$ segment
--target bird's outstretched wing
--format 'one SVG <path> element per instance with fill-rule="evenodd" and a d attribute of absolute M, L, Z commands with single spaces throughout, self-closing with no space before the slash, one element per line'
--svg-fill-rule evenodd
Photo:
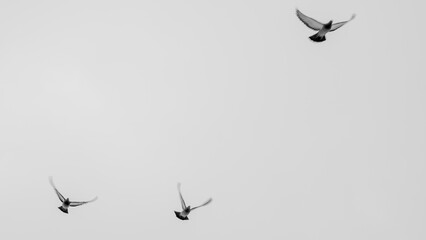
<path fill-rule="evenodd" d="M 77 202 L 71 201 L 69 206 L 72 207 L 74 207 L 89 203 L 94 201 L 98 199 L 97 198 L 96 196 L 95 198 L 89 201 L 79 202 Z"/>
<path fill-rule="evenodd" d="M 296 14 L 297 16 L 305 25 L 314 30 L 318 30 L 317 31 L 321 30 L 324 24 L 319 22 L 316 20 L 307 16 L 302 13 L 297 9 L 296 10 Z"/>
<path fill-rule="evenodd" d="M 61 202 L 64 202 L 65 200 L 65 199 L 62 194 L 58 191 L 54 184 L 53 179 L 50 175 L 49 180 L 50 184 L 51 184 L 55 191 Z"/>
<path fill-rule="evenodd" d="M 191 208 L 191 211 L 200 207 L 202 207 L 212 202 L 212 198 L 209 199 L 204 203 L 200 205 L 193 208 Z"/>
<path fill-rule="evenodd" d="M 333 24 L 332 25 L 330 31 L 334 31 L 341 27 L 350 21 L 354 19 L 356 15 L 354 13 L 350 19 L 346 21 Z"/>
<path fill-rule="evenodd" d="M 181 188 L 180 190 L 181 183 L 178 183 L 178 190 L 181 202 L 182 209 L 184 210 L 186 209 L 186 205 L 181 193 Z"/>

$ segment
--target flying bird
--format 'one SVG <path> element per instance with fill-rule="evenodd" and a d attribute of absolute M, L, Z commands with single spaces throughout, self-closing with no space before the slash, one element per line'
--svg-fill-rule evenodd
<path fill-rule="evenodd" d="M 62 203 L 63 204 L 59 207 L 58 208 L 63 212 L 68 214 L 68 208 L 70 207 L 74 207 L 78 206 L 95 201 L 98 198 L 96 197 L 89 201 L 84 201 L 78 202 L 74 201 L 70 201 L 69 198 L 66 198 L 58 191 L 53 182 L 53 178 L 51 177 L 49 177 L 50 184 L 51 184 L 60 200 Z"/>
<path fill-rule="evenodd" d="M 182 210 L 181 212 L 175 211 L 174 211 L 177 218 L 181 219 L 182 220 L 189 220 L 188 216 L 190 212 L 200 207 L 204 206 L 208 204 L 212 201 L 212 198 L 210 198 L 204 203 L 196 207 L 191 208 L 190 206 L 186 206 L 185 202 L 182 196 L 180 188 L 181 183 L 178 183 L 178 189 L 181 202 Z"/>
<path fill-rule="evenodd" d="M 319 32 L 309 37 L 312 41 L 318 42 L 322 42 L 326 40 L 326 36 L 325 38 L 326 33 L 331 32 L 336 30 L 355 18 L 356 14 L 353 14 L 351 18 L 347 21 L 336 23 L 334 23 L 334 25 L 332 20 L 325 24 L 321 23 L 318 21 L 305 15 L 297 9 L 296 10 L 296 14 L 299 19 L 307 26 L 312 29 Z"/>

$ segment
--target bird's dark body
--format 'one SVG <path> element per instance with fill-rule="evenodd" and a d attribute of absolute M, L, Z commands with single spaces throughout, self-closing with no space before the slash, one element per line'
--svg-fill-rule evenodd
<path fill-rule="evenodd" d="M 330 21 L 326 24 L 325 24 L 323 28 L 328 31 L 331 29 L 333 21 Z"/>
<path fill-rule="evenodd" d="M 326 40 L 325 34 L 330 31 L 330 30 L 332 26 L 332 21 L 329 21 L 328 23 L 324 25 L 322 29 L 317 33 L 309 37 L 312 41 L 317 42 L 322 42 Z"/>
<path fill-rule="evenodd" d="M 70 204 L 70 202 L 69 198 L 66 198 L 65 201 L 64 201 L 62 206 L 58 207 L 61 211 L 68 214 L 68 208 Z"/>

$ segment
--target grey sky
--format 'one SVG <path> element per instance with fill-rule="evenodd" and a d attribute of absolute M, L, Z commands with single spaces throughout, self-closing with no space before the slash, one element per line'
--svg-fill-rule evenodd
<path fill-rule="evenodd" d="M 2 193 L 0 211 L 1 239 L 153 239 L 220 239 L 322 239 L 326 240 L 357 239 L 426 239 L 426 177 L 426 110 L 424 56 L 423 1 L 313 1 L 76 1 L 4 1 L 0 2 L 0 186 Z M 337 31 L 327 34 L 327 41 L 317 44 L 307 38 L 315 33 L 298 20 L 295 14 L 296 7 L 309 16 L 324 22 L 329 20 L 344 21 L 356 12 L 357 18 Z M 87 200 L 99 195 L 97 202 L 71 209 L 68 216 L 58 210 L 59 202 L 48 182 L 48 176 L 53 176 L 58 189 L 65 195 L 77 200 Z M 178 220 L 172 211 L 181 209 L 176 186 L 181 181 L 183 194 L 188 204 L 197 205 L 212 197 L 213 203 L 192 213 L 188 222 Z"/>

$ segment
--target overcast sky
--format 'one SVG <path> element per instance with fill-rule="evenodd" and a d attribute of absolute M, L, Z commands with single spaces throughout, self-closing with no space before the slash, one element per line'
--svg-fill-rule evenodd
<path fill-rule="evenodd" d="M 0 1 L 0 239 L 73 239 L 153 239 L 215 240 L 220 239 L 363 240 L 426 239 L 426 106 L 425 59 L 424 2 L 419 0 L 395 1 L 364 0 L 354 1 L 328 0 L 268 1 L 230 0 L 74 1 L 4 1 Z M 322 22 L 348 20 L 353 13 L 357 14 L 355 20 L 329 35 L 324 43 L 313 43 L 308 37 L 315 34 L 295 16 L 295 7 Z M 57 209 L 60 203 L 48 181 L 48 176 L 53 176 L 58 189 L 73 200 L 89 200 L 98 195 L 97 202 L 71 209 L 68 216 Z M 180 207 L 176 184 L 182 182 L 182 192 L 188 204 L 194 206 L 212 197 L 212 203 L 191 213 L 188 221 L 179 221 L 172 212 Z"/>

